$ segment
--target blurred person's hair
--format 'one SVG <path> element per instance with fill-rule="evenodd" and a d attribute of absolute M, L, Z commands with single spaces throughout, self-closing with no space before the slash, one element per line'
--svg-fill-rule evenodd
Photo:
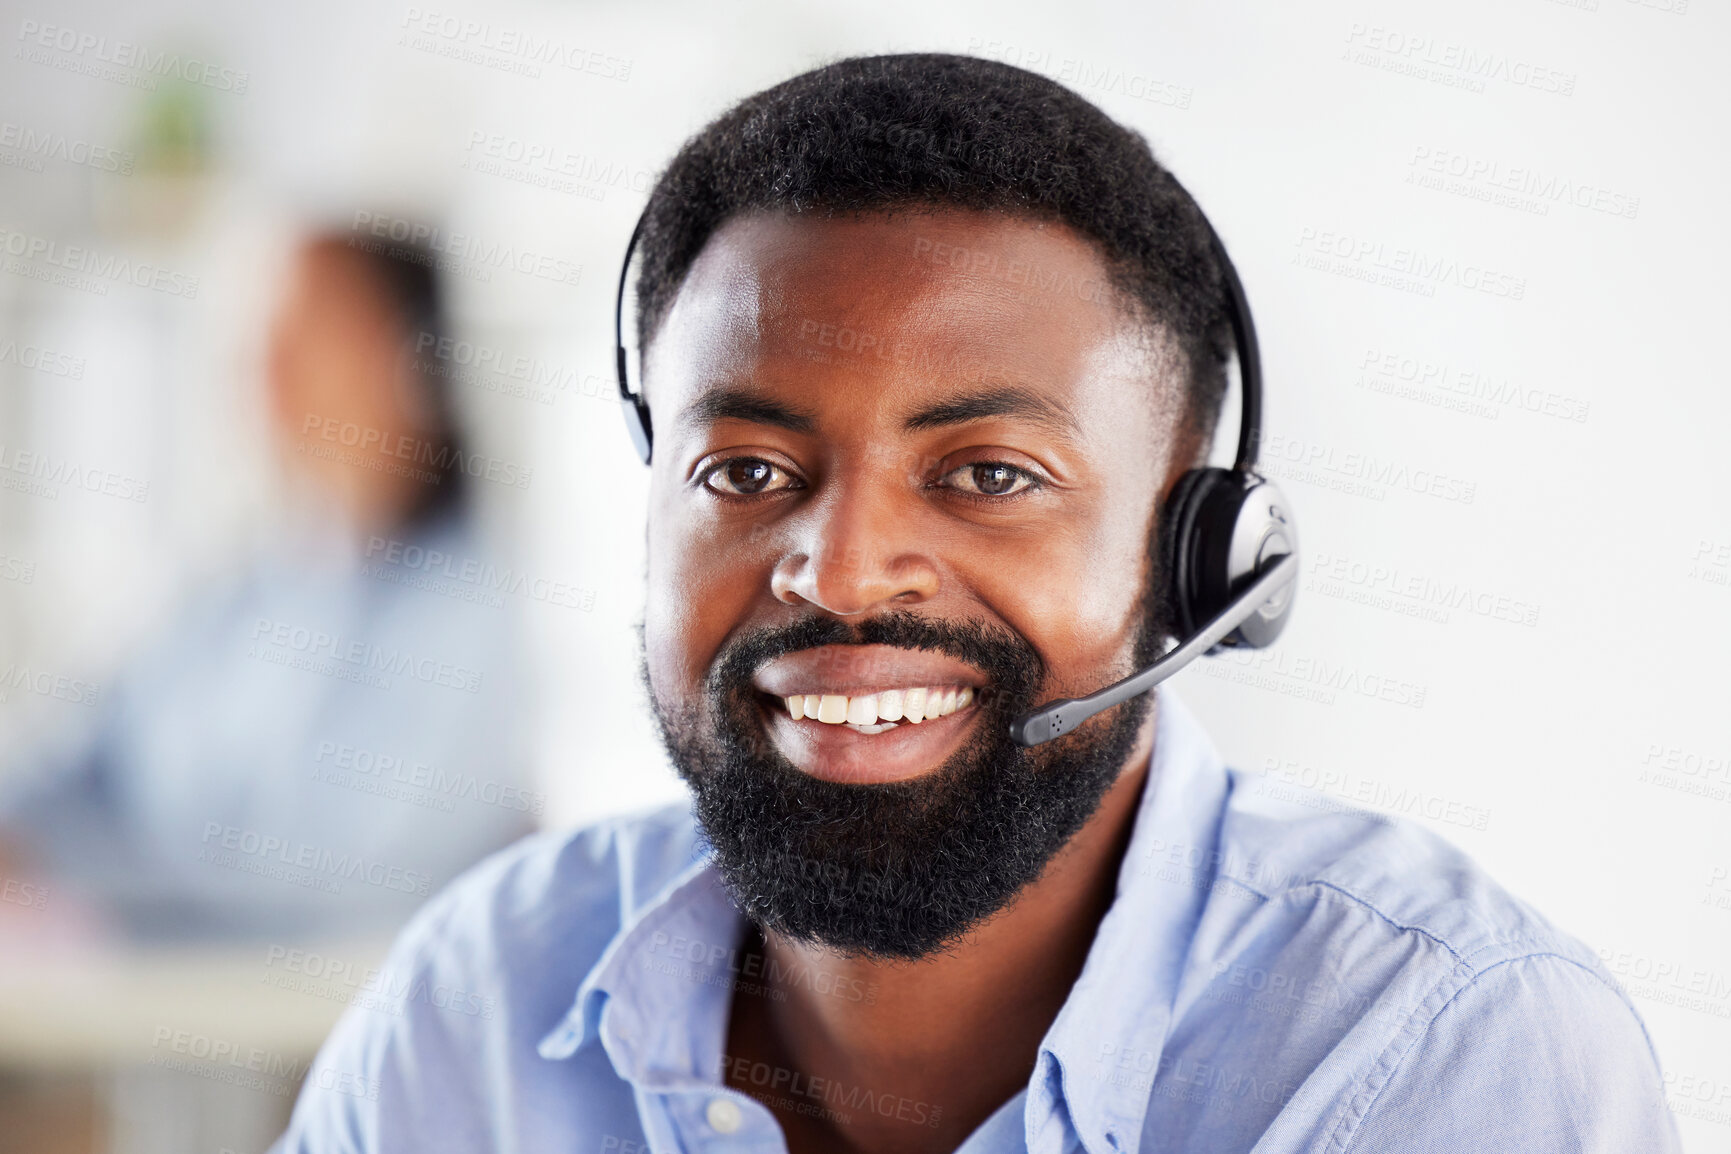
<path fill-rule="evenodd" d="M 711 235 L 733 216 L 763 210 L 830 215 L 955 207 L 1065 223 L 1093 242 L 1109 269 L 1111 296 L 1139 320 L 1169 331 L 1186 363 L 1185 422 L 1206 440 L 1212 433 L 1226 391 L 1225 366 L 1233 346 L 1224 279 L 1214 252 L 1211 227 L 1187 192 L 1155 158 L 1146 140 L 1074 92 L 1039 74 L 995 61 L 958 55 L 908 54 L 846 59 L 820 67 L 744 99 L 683 145 L 652 191 L 640 242 L 643 261 L 636 291 L 639 347 L 647 348 L 687 273 Z"/>
<path fill-rule="evenodd" d="M 409 378 L 425 398 L 431 418 L 430 454 L 438 481 L 422 487 L 422 495 L 404 519 L 411 526 L 459 511 L 467 491 L 467 475 L 462 467 L 468 452 L 454 396 L 452 363 L 441 360 L 441 350 L 448 349 L 453 334 L 443 278 L 437 269 L 437 255 L 423 244 L 370 237 L 358 244 L 352 232 L 332 230 L 314 234 L 307 242 L 308 249 L 336 252 L 360 266 L 398 319 L 403 336 L 402 355 L 410 371 Z"/>

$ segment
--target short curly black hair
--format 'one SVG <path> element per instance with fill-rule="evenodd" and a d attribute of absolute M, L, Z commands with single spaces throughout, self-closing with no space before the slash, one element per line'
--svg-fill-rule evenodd
<path fill-rule="evenodd" d="M 925 207 L 996 211 L 1065 223 L 1100 246 L 1117 295 L 1147 321 L 1170 331 L 1187 363 L 1186 423 L 1206 440 L 1219 415 L 1232 339 L 1225 284 L 1213 246 L 1211 226 L 1189 194 L 1155 158 L 1146 140 L 1064 86 L 1033 72 L 991 60 L 952 54 L 900 54 L 842 59 L 797 76 L 743 100 L 686 142 L 656 183 L 645 214 L 636 294 L 639 347 L 647 347 L 704 244 L 730 217 L 756 210 L 837 214 Z"/>

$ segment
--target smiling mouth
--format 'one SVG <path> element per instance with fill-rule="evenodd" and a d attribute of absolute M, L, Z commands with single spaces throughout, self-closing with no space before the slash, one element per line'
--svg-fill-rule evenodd
<path fill-rule="evenodd" d="M 907 724 L 918 725 L 924 721 L 944 717 L 968 707 L 974 700 L 974 687 L 952 685 L 883 690 L 867 694 L 853 695 L 810 693 L 776 697 L 792 721 L 811 720 L 824 724 L 844 726 L 862 734 L 881 734 Z"/>

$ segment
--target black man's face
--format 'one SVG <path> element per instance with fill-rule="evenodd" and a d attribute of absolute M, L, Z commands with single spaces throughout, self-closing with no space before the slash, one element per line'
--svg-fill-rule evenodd
<path fill-rule="evenodd" d="M 676 765 L 697 791 L 700 817 L 736 894 L 770 928 L 844 947 L 906 956 L 924 953 L 1000 908 L 1082 826 L 1137 744 L 1148 715 L 1145 697 L 1100 715 L 1061 740 L 1027 751 L 1008 741 L 1008 717 L 1042 700 L 1094 691 L 1154 655 L 1161 631 L 1149 546 L 1157 503 L 1194 451 L 1173 441 L 1183 401 L 1177 357 L 1117 302 L 1097 249 L 1063 225 L 952 210 L 832 219 L 765 214 L 731 220 L 706 244 L 647 353 L 645 376 L 655 422 L 644 661 L 654 705 Z"/>

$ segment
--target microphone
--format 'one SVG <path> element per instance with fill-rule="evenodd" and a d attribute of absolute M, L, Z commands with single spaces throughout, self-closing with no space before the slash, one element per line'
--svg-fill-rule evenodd
<path fill-rule="evenodd" d="M 1036 746 L 1072 731 L 1086 719 L 1106 709 L 1148 691 L 1215 646 L 1222 639 L 1277 596 L 1291 592 L 1284 587 L 1296 579 L 1298 563 L 1296 551 L 1275 556 L 1255 573 L 1249 585 L 1198 631 L 1145 669 L 1083 698 L 1053 700 L 1011 722 L 1010 733 L 1014 742 L 1026 747 Z"/>

